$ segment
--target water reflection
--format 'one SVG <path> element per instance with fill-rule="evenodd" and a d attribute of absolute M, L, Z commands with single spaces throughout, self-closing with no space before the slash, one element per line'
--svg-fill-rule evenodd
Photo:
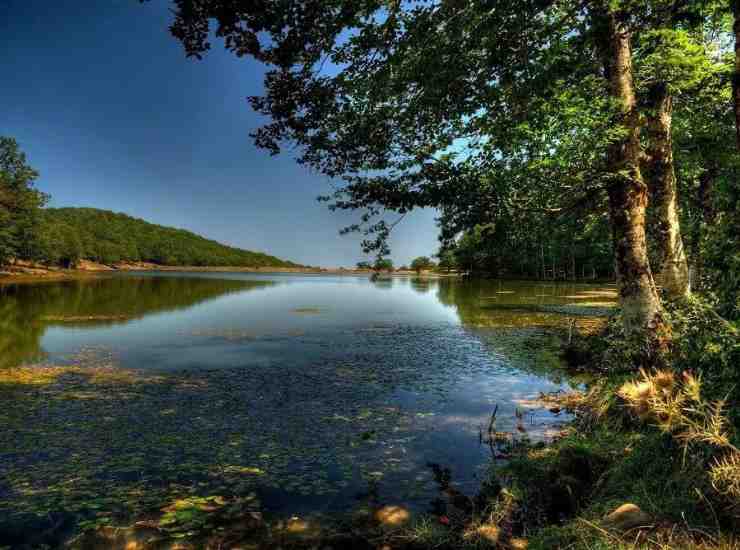
<path fill-rule="evenodd" d="M 357 505 L 359 492 L 379 510 L 423 510 L 443 489 L 451 499 L 449 484 L 439 484 L 441 473 L 464 494 L 474 495 L 492 454 L 482 437 L 495 407 L 498 411 L 497 429 L 536 439 L 555 429 L 563 421 L 533 403 L 540 391 L 558 390 L 557 356 L 546 347 L 544 327 L 576 314 L 585 315 L 607 306 L 611 289 L 438 279 L 381 279 L 334 277 L 222 275 L 206 277 L 128 277 L 4 288 L 0 348 L 9 363 L 37 355 L 42 347 L 50 354 L 47 367 L 29 366 L 16 378 L 0 376 L 0 400 L 14 405 L 0 410 L 0 424 L 9 428 L 0 434 L 0 530 L 20 515 L 63 510 L 90 516 L 101 508 L 128 520 L 144 511 L 159 511 L 177 499 L 218 497 L 220 502 L 258 502 L 265 511 L 288 516 L 319 511 L 346 511 Z"/>
<path fill-rule="evenodd" d="M 414 277 L 416 278 L 410 278 L 409 282 L 410 286 L 416 291 L 420 293 L 425 293 L 431 291 L 437 285 L 437 281 L 429 278 Z"/>
<path fill-rule="evenodd" d="M 228 294 L 258 289 L 275 284 L 270 281 L 238 280 L 188 277 L 145 277 L 128 276 L 118 277 L 72 280 L 52 283 L 0 285 L 0 368 L 40 359 L 43 355 L 41 343 L 43 336 L 49 326 L 81 327 L 94 328 L 129 322 L 152 314 L 186 309 Z"/>
<path fill-rule="evenodd" d="M 473 327 L 521 328 L 563 326 L 564 316 L 579 317 L 597 316 L 601 317 L 610 313 L 616 302 L 616 289 L 612 286 L 599 286 L 579 284 L 549 284 L 545 283 L 491 280 L 474 280 L 462 282 L 448 279 L 439 280 L 437 296 L 440 302 L 454 306 L 463 324 Z"/>

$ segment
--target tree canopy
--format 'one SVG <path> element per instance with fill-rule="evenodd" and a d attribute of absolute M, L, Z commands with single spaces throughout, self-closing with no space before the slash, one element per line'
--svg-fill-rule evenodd
<path fill-rule="evenodd" d="M 434 268 L 435 266 L 434 262 L 428 257 L 424 256 L 421 256 L 414 259 L 410 265 L 411 269 L 417 272 L 417 273 L 423 270 L 428 270 Z"/>
<path fill-rule="evenodd" d="M 332 209 L 362 209 L 361 220 L 347 229 L 365 232 L 365 249 L 387 254 L 386 237 L 398 217 L 417 207 L 438 207 L 446 248 L 457 244 L 461 235 L 477 231 L 486 244 L 539 257 L 537 272 L 544 267 L 542 248 L 558 249 L 556 264 L 574 264 L 580 254 L 594 256 L 590 271 L 615 264 L 625 329 L 639 336 L 659 333 L 663 314 L 652 271 L 659 272 L 667 290 L 677 296 L 689 292 L 688 262 L 681 228 L 679 188 L 693 186 L 711 166 L 694 147 L 691 180 L 676 180 L 688 166 L 671 139 L 710 134 L 710 141 L 731 143 L 732 113 L 731 5 L 716 1 L 630 0 L 607 1 L 537 0 L 409 3 L 382 0 L 233 3 L 227 0 L 177 0 L 172 31 L 190 56 L 201 57 L 211 46 L 211 28 L 233 54 L 252 57 L 268 65 L 264 95 L 250 98 L 251 105 L 269 121 L 254 133 L 255 143 L 276 155 L 286 143 L 297 146 L 298 161 L 335 179 L 337 190 L 325 199 Z M 736 158 L 722 164 L 715 182 L 734 173 Z M 603 257 L 605 235 L 610 239 L 611 261 Z"/>
<path fill-rule="evenodd" d="M 0 266 L 11 259 L 32 257 L 38 253 L 40 225 L 39 220 L 39 210 L 46 203 L 47 197 L 33 186 L 39 174 L 27 164 L 25 156 L 14 139 L 0 136 Z"/>
<path fill-rule="evenodd" d="M 51 263 L 69 265 L 82 258 L 108 264 L 123 262 L 147 262 L 164 265 L 185 266 L 283 267 L 299 267 L 298 265 L 263 253 L 250 251 L 224 245 L 187 231 L 153 224 L 119 213 L 89 208 L 58 208 L 42 210 L 42 239 L 44 259 Z"/>

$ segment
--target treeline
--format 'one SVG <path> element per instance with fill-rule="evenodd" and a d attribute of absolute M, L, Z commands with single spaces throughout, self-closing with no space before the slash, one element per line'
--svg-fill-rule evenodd
<path fill-rule="evenodd" d="M 39 174 L 27 164 L 25 156 L 20 150 L 16 141 L 12 138 L 0 136 L 0 266 L 15 258 L 32 258 L 39 253 L 40 225 L 40 212 L 48 197 L 33 187 L 33 183 Z"/>
<path fill-rule="evenodd" d="M 45 261 L 68 266 L 83 258 L 109 265 L 121 262 L 149 262 L 162 265 L 179 266 L 289 267 L 298 267 L 298 265 L 263 253 L 249 251 L 227 246 L 184 230 L 157 225 L 119 213 L 89 208 L 51 208 L 41 211 L 41 224 L 40 255 Z"/>
<path fill-rule="evenodd" d="M 39 174 L 28 165 L 25 156 L 14 139 L 0 136 L 0 267 L 14 260 L 26 260 L 56 266 L 73 267 L 83 259 L 110 265 L 122 262 L 143 262 L 173 266 L 293 267 L 301 266 L 266 254 L 227 246 L 185 230 L 156 225 L 124 214 L 90 208 L 43 208 L 49 198 L 33 186 Z"/>
<path fill-rule="evenodd" d="M 537 225 L 532 218 L 525 224 L 515 224 L 505 219 L 495 223 L 479 225 L 446 242 L 437 253 L 440 269 L 445 270 L 453 269 L 479 275 L 496 277 L 547 280 L 576 280 L 615 279 L 614 266 L 608 223 L 601 217 L 579 227 L 566 222 Z"/>

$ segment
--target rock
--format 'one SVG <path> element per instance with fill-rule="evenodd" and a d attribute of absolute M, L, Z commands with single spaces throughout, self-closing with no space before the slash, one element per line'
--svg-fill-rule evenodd
<path fill-rule="evenodd" d="M 653 521 L 651 516 L 640 509 L 637 505 L 630 503 L 625 503 L 617 508 L 607 515 L 603 522 L 604 527 L 624 532 L 637 528 L 651 525 Z"/>
<path fill-rule="evenodd" d="M 105 265 L 95 262 L 83 259 L 77 262 L 76 269 L 80 271 L 89 271 L 93 272 L 104 271 L 114 271 L 110 266 Z"/>
<path fill-rule="evenodd" d="M 383 525 L 388 526 L 398 526 L 408 521 L 410 517 L 408 510 L 399 506 L 385 506 L 376 511 L 375 515 L 375 519 Z"/>

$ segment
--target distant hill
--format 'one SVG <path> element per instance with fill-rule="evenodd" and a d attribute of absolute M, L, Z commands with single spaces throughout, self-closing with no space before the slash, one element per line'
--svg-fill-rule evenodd
<path fill-rule="evenodd" d="M 41 210 L 42 231 L 47 248 L 53 257 L 49 259 L 55 263 L 70 265 L 82 258 L 109 265 L 121 262 L 149 262 L 161 265 L 180 266 L 286 267 L 303 267 L 297 264 L 263 253 L 227 246 L 185 230 L 157 225 L 121 213 L 91 208 L 50 208 Z"/>

